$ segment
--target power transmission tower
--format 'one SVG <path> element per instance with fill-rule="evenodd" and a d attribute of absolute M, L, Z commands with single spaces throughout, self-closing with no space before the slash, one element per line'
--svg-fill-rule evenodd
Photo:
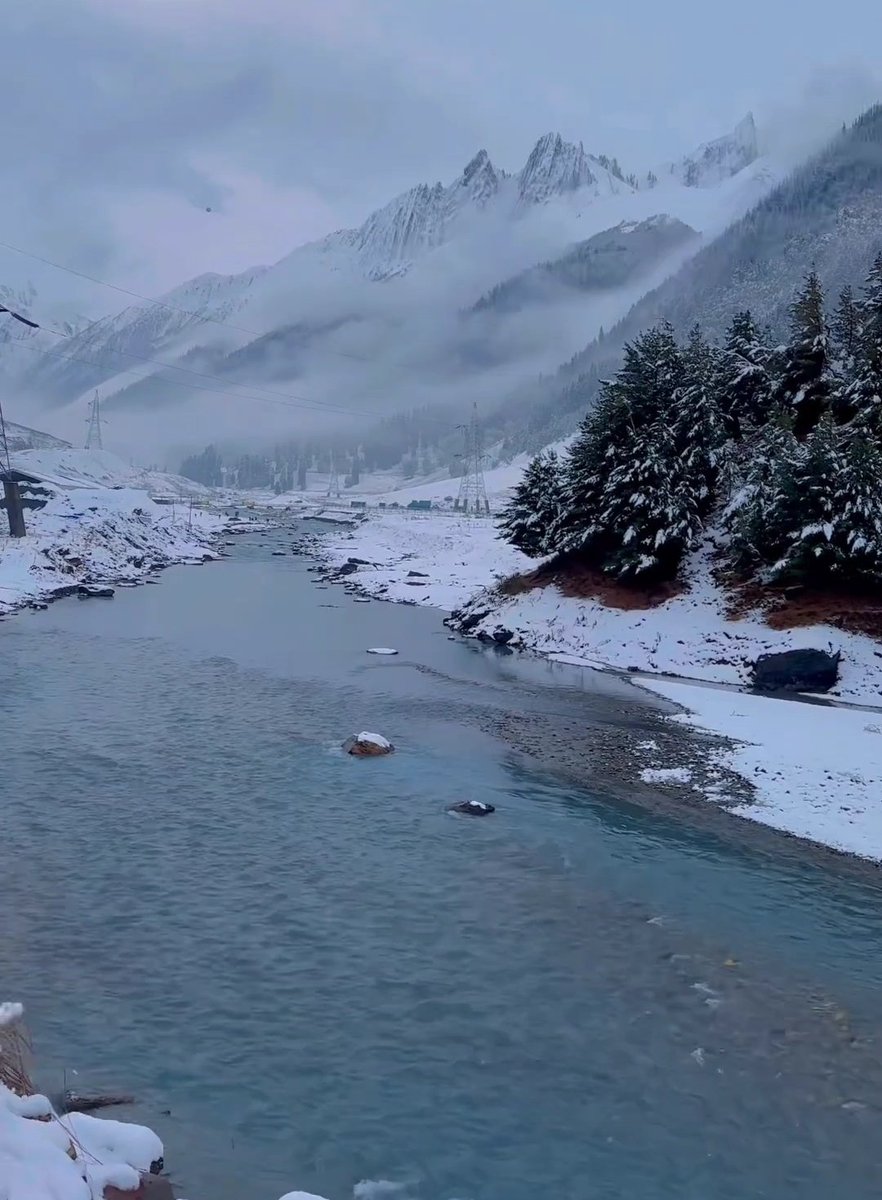
<path fill-rule="evenodd" d="M 85 449 L 103 450 L 101 426 L 100 401 L 97 390 L 90 404 L 90 415 L 88 421 L 88 428 Z"/>
<path fill-rule="evenodd" d="M 481 515 L 491 513 L 486 491 L 483 468 L 484 459 L 482 433 L 478 419 L 477 403 L 475 403 L 472 418 L 468 425 L 462 427 L 464 432 L 464 450 L 462 456 L 463 472 L 461 477 L 458 497 L 455 506 L 456 510 Z"/>

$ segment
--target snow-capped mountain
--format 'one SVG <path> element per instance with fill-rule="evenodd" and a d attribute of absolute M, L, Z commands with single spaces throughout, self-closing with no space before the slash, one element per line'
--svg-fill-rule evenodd
<path fill-rule="evenodd" d="M 533 372 L 552 370 L 680 265 L 684 256 L 740 216 L 768 190 L 775 177 L 768 164 L 747 154 L 748 132 L 742 125 L 729 137 L 695 152 L 701 172 L 673 171 L 650 189 L 628 183 L 614 161 L 595 156 L 553 132 L 540 137 L 519 172 L 506 173 L 481 149 L 450 184 L 419 184 L 372 214 L 361 225 L 298 248 L 277 263 L 232 276 L 208 274 L 189 281 L 153 303 L 135 304 L 64 341 L 46 341 L 47 357 L 8 351 L 3 360 L 20 393 L 41 403 L 82 405 L 97 387 L 117 429 L 156 448 L 152 417 L 157 403 L 186 414 L 186 437 L 202 444 L 224 411 L 224 432 L 248 433 L 259 423 L 275 428 L 295 418 L 278 403 L 288 391 L 306 399 L 302 419 L 315 423 L 321 407 L 376 412 L 450 401 L 465 395 L 497 397 Z M 702 235 L 663 246 L 656 230 L 652 244 L 662 247 L 611 287 L 574 289 L 531 311 L 529 323 L 517 314 L 501 313 L 482 323 L 480 342 L 461 316 L 496 285 L 540 264 L 557 261 L 598 234 L 640 224 L 663 215 Z M 265 395 L 269 383 L 276 398 L 274 410 Z"/>
<path fill-rule="evenodd" d="M 733 132 L 724 137 L 704 144 L 685 158 L 669 166 L 668 173 L 688 187 L 711 187 L 736 174 L 756 161 L 759 155 L 757 130 L 753 115 L 749 112 Z"/>

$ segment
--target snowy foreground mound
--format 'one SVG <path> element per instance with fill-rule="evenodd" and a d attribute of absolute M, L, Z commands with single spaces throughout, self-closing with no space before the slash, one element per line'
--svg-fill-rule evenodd
<path fill-rule="evenodd" d="M 104 1200 L 108 1188 L 134 1195 L 151 1166 L 163 1157 L 163 1145 L 155 1133 L 143 1126 L 75 1113 L 60 1115 L 54 1111 L 48 1099 L 40 1094 L 21 1097 L 0 1083 L 0 1200 Z M 323 1200 L 301 1192 L 290 1192 L 281 1200 Z"/>
<path fill-rule="evenodd" d="M 0 1200 L 102 1200 L 106 1188 L 112 1186 L 130 1192 L 139 1186 L 142 1173 L 148 1172 L 152 1163 L 162 1158 L 163 1148 L 159 1138 L 146 1127 L 73 1113 L 62 1116 L 56 1114 L 47 1098 L 41 1095 L 19 1096 L 0 1083 Z"/>

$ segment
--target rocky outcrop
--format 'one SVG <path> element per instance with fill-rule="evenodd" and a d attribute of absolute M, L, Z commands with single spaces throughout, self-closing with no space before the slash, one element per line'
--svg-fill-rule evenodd
<path fill-rule="evenodd" d="M 491 804 L 474 800 L 466 800 L 450 807 L 448 811 L 461 815 L 481 817 L 489 815 L 495 812 L 495 807 Z"/>
<path fill-rule="evenodd" d="M 826 692 L 836 684 L 839 675 L 840 653 L 807 648 L 761 655 L 753 665 L 751 682 L 755 689 L 766 691 Z"/>

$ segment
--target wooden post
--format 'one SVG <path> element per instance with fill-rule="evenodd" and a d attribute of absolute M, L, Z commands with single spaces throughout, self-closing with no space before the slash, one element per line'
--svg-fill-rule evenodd
<path fill-rule="evenodd" d="M 26 532 L 23 508 L 19 484 L 5 475 L 3 482 L 10 537 L 17 538 L 26 536 Z"/>

